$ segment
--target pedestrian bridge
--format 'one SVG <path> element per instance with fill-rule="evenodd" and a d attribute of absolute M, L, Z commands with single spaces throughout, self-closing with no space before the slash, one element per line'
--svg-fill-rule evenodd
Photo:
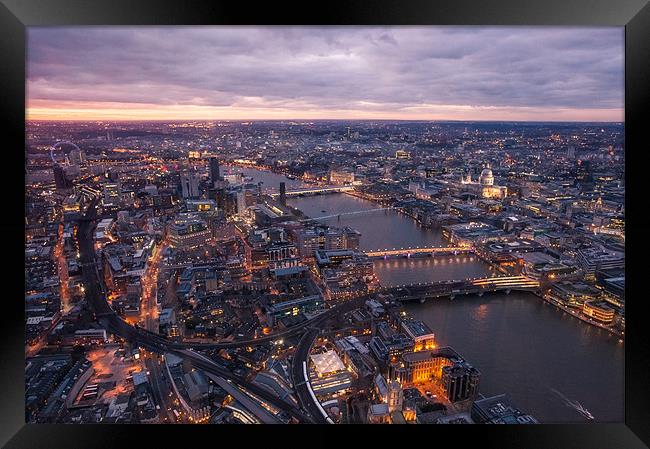
<path fill-rule="evenodd" d="M 351 186 L 323 186 L 325 187 L 311 188 L 292 190 L 286 191 L 285 195 L 288 197 L 295 196 L 299 196 L 318 195 L 332 193 L 339 193 L 353 191 L 355 187 Z M 271 196 L 275 198 L 279 197 L 280 193 L 272 193 Z"/>
<path fill-rule="evenodd" d="M 300 220 L 300 221 L 321 220 L 334 218 L 338 218 L 346 216 L 351 216 L 365 214 L 374 212 L 379 211 L 383 211 L 395 209 L 392 207 L 383 207 L 381 208 L 377 208 L 361 210 L 348 212 L 344 212 L 316 217 L 312 217 Z"/>

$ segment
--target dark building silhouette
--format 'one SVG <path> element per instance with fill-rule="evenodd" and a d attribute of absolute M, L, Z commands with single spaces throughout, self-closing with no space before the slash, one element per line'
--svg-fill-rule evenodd
<path fill-rule="evenodd" d="M 210 182 L 214 185 L 215 182 L 220 180 L 220 168 L 218 159 L 215 157 L 211 157 L 209 160 L 209 166 Z"/>
<path fill-rule="evenodd" d="M 216 202 L 218 209 L 226 210 L 226 205 L 227 197 L 228 193 L 225 187 L 221 186 L 217 186 L 217 187 L 209 189 L 208 193 L 208 197 Z"/>
<path fill-rule="evenodd" d="M 454 402 L 463 401 L 469 399 L 476 399 L 478 392 L 480 377 L 480 371 L 465 363 L 458 363 L 450 366 L 446 366 L 442 368 L 442 383 L 446 391 L 447 400 Z"/>
<path fill-rule="evenodd" d="M 57 189 L 68 189 L 73 187 L 71 180 L 68 179 L 63 167 L 59 164 L 54 164 L 53 168 L 55 184 Z"/>
<path fill-rule="evenodd" d="M 286 206 L 286 186 L 285 182 L 280 182 L 279 195 L 279 203 Z"/>
<path fill-rule="evenodd" d="M 593 180 L 591 169 L 591 163 L 587 159 L 582 161 L 578 161 L 576 169 L 576 179 L 582 182 L 592 182 Z"/>

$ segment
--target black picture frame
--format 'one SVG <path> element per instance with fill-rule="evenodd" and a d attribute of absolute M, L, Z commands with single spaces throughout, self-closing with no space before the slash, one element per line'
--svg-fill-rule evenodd
<path fill-rule="evenodd" d="M 436 426 L 434 438 L 428 426 L 374 426 L 371 431 L 363 429 L 364 438 L 376 437 L 383 439 L 389 432 L 408 444 L 412 431 L 416 438 L 435 439 L 435 444 L 442 444 L 447 435 L 456 441 L 472 436 L 478 438 L 478 444 L 506 448 L 643 448 L 650 444 L 650 350 L 644 330 L 643 295 L 644 218 L 642 209 L 629 206 L 642 204 L 645 184 L 643 151 L 647 151 L 642 112 L 650 102 L 650 5 L 644 0 L 545 0 L 370 1 L 358 0 L 318 2 L 309 6 L 306 2 L 269 2 L 258 4 L 238 2 L 147 0 L 3 0 L 0 6 L 0 64 L 2 100 L 0 106 L 5 127 L 3 156 L 8 165 L 2 169 L 4 216 L 0 223 L 5 237 L 5 298 L 2 302 L 2 336 L 0 442 L 8 448 L 56 448 L 129 447 L 133 445 L 195 444 L 220 432 L 249 441 L 269 442 L 276 427 L 258 432 L 231 426 L 136 426 L 87 425 L 75 426 L 25 424 L 24 405 L 24 308 L 20 299 L 23 293 L 14 280 L 20 278 L 20 255 L 24 254 L 18 236 L 24 229 L 24 208 L 18 184 L 24 172 L 18 165 L 25 162 L 20 155 L 25 137 L 25 67 L 26 27 L 50 25 L 189 25 L 246 24 L 463 25 L 526 25 L 625 26 L 625 120 L 627 233 L 633 243 L 628 246 L 627 256 L 632 262 L 626 263 L 628 296 L 625 359 L 625 422 L 614 424 L 579 424 L 522 426 L 466 426 L 460 433 L 455 426 Z M 355 426 L 339 426 L 329 430 L 323 441 L 340 438 L 339 433 L 355 430 Z M 298 427 L 307 444 L 320 434 L 305 426 Z M 277 439 L 294 445 L 295 428 L 282 427 L 288 439 Z"/>

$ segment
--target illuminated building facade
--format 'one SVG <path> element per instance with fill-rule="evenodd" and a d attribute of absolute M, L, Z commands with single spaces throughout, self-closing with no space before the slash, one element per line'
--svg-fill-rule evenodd
<path fill-rule="evenodd" d="M 564 281 L 553 284 L 549 293 L 549 296 L 560 301 L 565 305 L 571 307 L 582 308 L 586 302 L 595 301 L 601 296 L 601 291 L 598 289 L 582 282 L 568 281 Z"/>
<path fill-rule="evenodd" d="M 418 320 L 412 320 L 401 320 L 401 327 L 404 333 L 412 339 L 414 343 L 413 351 L 418 351 L 435 349 L 435 336 L 431 329 L 423 322 Z"/>
<path fill-rule="evenodd" d="M 344 185 L 353 183 L 355 179 L 354 173 L 340 170 L 332 170 L 330 173 L 329 180 L 331 184 L 336 185 Z"/>
<path fill-rule="evenodd" d="M 325 226 L 318 226 L 316 227 L 306 228 L 294 230 L 292 232 L 293 239 L 297 246 L 301 257 L 313 257 L 316 250 L 358 249 L 359 241 L 360 233 L 350 228 L 333 228 Z"/>
<path fill-rule="evenodd" d="M 386 339 L 384 339 L 378 336 L 374 336 L 369 343 L 369 347 L 375 357 L 380 361 L 385 363 L 389 361 L 397 361 L 403 353 L 413 351 L 414 343 L 412 339 L 404 334 L 401 333 L 395 334 Z"/>
<path fill-rule="evenodd" d="M 297 250 L 294 244 L 287 242 L 281 242 L 270 245 L 266 250 L 268 255 L 269 265 L 270 269 L 284 268 L 296 266 L 299 264 L 299 260 L 297 256 Z"/>
<path fill-rule="evenodd" d="M 186 214 L 181 214 L 169 225 L 167 229 L 170 245 L 176 248 L 192 248 L 204 245 L 211 236 L 211 232 L 208 228 L 206 223 L 195 214 Z"/>
<path fill-rule="evenodd" d="M 591 280 L 595 279 L 595 271 L 600 270 L 623 268 L 625 265 L 625 256 L 623 252 L 607 250 L 604 248 L 593 246 L 593 247 L 578 250 L 577 260 L 585 275 L 585 278 Z"/>
<path fill-rule="evenodd" d="M 78 217 L 81 210 L 81 200 L 80 195 L 74 195 L 74 194 L 65 198 L 62 204 L 62 208 L 64 216 L 66 221 L 72 219 L 74 219 Z"/>
<path fill-rule="evenodd" d="M 403 353 L 397 361 L 391 363 L 389 367 L 389 379 L 398 381 L 402 386 L 407 385 L 428 382 L 432 380 L 437 381 L 441 380 L 444 367 L 463 362 L 463 359 L 451 347 L 445 347 L 433 351 L 427 350 Z"/>
<path fill-rule="evenodd" d="M 391 413 L 395 411 L 401 411 L 403 404 L 403 392 L 401 386 L 398 382 L 393 380 L 388 385 L 387 403 L 388 403 L 389 410 Z"/>
<path fill-rule="evenodd" d="M 504 186 L 494 185 L 494 177 L 492 171 L 488 165 L 481 173 L 477 182 L 473 181 L 470 175 L 461 178 L 461 186 L 463 190 L 468 191 L 478 196 L 485 198 L 504 199 L 507 195 L 507 187 Z"/>
<path fill-rule="evenodd" d="M 186 203 L 187 210 L 191 212 L 208 212 L 217 210 L 217 205 L 215 201 L 211 200 L 187 200 Z"/>
<path fill-rule="evenodd" d="M 605 301 L 593 302 L 595 301 L 589 301 L 584 303 L 583 312 L 585 315 L 605 324 L 609 324 L 613 322 L 614 318 L 615 312 L 614 308 Z"/>
<path fill-rule="evenodd" d="M 236 193 L 236 207 L 237 213 L 240 217 L 244 217 L 246 210 L 248 206 L 246 190 L 242 189 Z"/>

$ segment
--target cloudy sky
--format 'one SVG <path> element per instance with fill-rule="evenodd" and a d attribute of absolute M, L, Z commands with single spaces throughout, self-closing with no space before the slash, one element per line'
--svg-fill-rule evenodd
<path fill-rule="evenodd" d="M 209 27 L 117 27 L 29 28 L 28 33 L 27 118 L 33 119 L 368 119 L 622 121 L 624 90 L 624 28 L 494 27 Z"/>

